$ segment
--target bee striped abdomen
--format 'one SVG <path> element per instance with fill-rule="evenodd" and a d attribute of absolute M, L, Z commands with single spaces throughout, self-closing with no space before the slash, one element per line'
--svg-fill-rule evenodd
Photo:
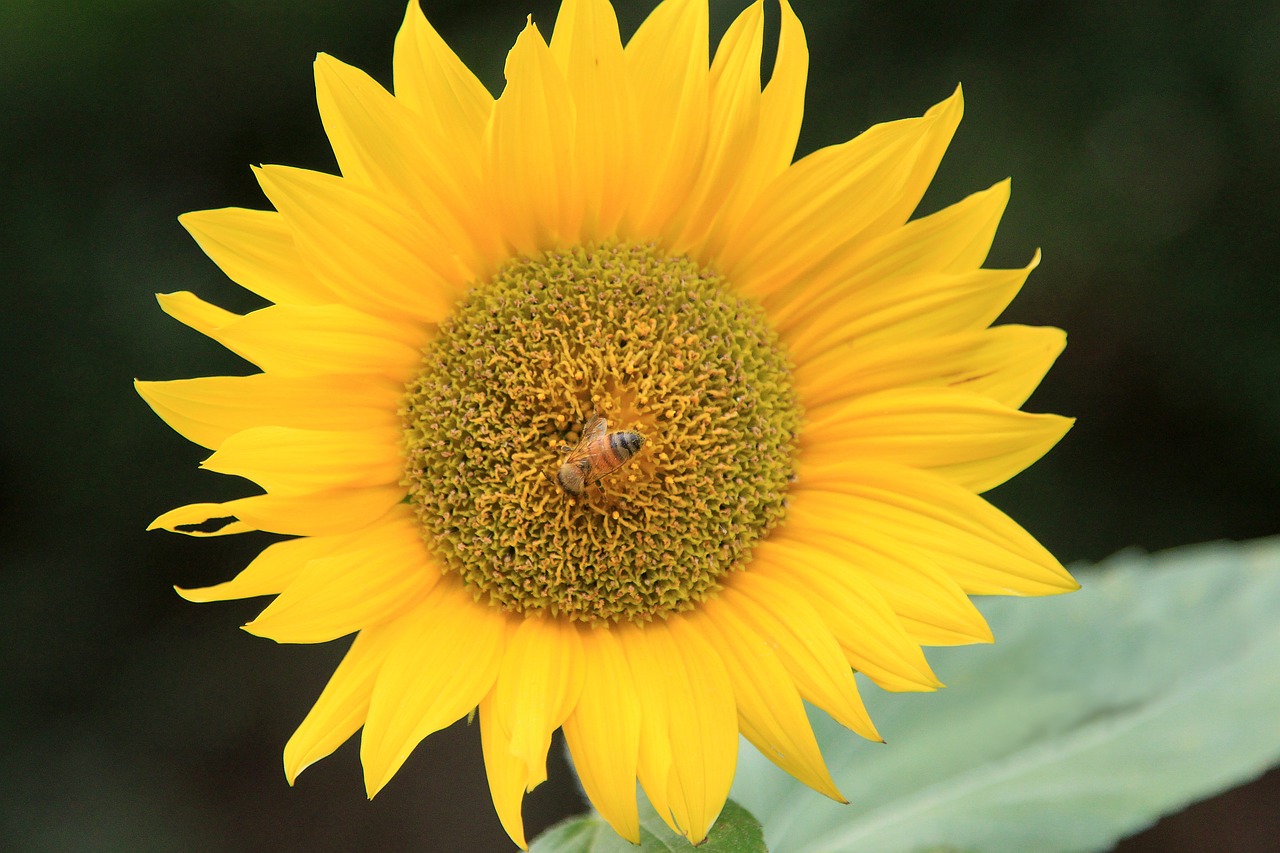
<path fill-rule="evenodd" d="M 612 458 L 612 467 L 620 466 L 638 451 L 643 442 L 643 437 L 637 433 L 628 431 L 620 431 L 607 434 L 609 454 Z"/>

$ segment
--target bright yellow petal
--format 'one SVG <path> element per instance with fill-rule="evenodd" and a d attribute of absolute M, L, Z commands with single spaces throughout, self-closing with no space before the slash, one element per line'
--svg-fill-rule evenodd
<path fill-rule="evenodd" d="M 567 83 L 536 26 L 530 21 L 509 53 L 505 70 L 507 85 L 497 101 L 485 137 L 485 174 L 498 227 L 519 253 L 532 254 L 544 248 L 567 246 L 578 240 L 583 214 L 583 199 L 575 159 L 576 109 Z"/>
<path fill-rule="evenodd" d="M 404 21 L 395 41 L 393 68 L 396 97 L 434 123 L 433 139 L 454 139 L 459 151 L 478 151 L 486 125 L 493 108 L 494 99 L 470 70 L 447 45 L 422 14 L 417 0 L 410 0 Z"/>
<path fill-rule="evenodd" d="M 618 834 L 635 844 L 639 843 L 639 821 L 635 790 L 641 723 L 640 701 L 637 695 L 637 682 L 629 667 L 621 646 L 609 628 L 581 631 L 584 660 L 583 686 L 579 702 L 564 723 L 563 730 L 580 781 L 591 802 Z"/>
<path fill-rule="evenodd" d="M 916 151 L 916 158 L 909 168 L 907 177 L 900 194 L 869 230 L 873 233 L 880 233 L 901 227 L 913 212 L 933 179 L 938 167 L 963 115 L 963 97 L 961 88 L 958 84 L 952 95 L 929 109 L 923 117 L 927 128 Z"/>
<path fill-rule="evenodd" d="M 763 0 L 757 0 L 741 13 L 724 34 L 710 68 L 710 117 L 705 158 L 689 197 L 665 227 L 666 243 L 674 254 L 690 253 L 705 265 L 717 259 L 700 251 L 716 219 L 723 213 L 731 195 L 742 188 L 743 165 L 749 161 L 758 133 L 761 103 L 760 65 L 763 39 Z"/>
<path fill-rule="evenodd" d="M 842 245 L 874 238 L 885 230 L 885 222 L 892 218 L 914 186 L 913 169 L 922 149 L 929 148 L 940 134 L 951 135 L 944 122 L 945 114 L 929 112 L 925 117 L 877 125 L 849 142 L 821 149 L 795 163 L 760 194 L 756 205 L 721 253 L 721 266 L 741 293 L 758 298 L 793 281 L 802 280 Z"/>
<path fill-rule="evenodd" d="M 643 713 L 664 713 L 670 762 L 660 800 L 666 807 L 658 812 L 673 830 L 695 844 L 702 842 L 726 801 L 736 764 L 738 734 L 732 686 L 717 653 L 697 629 L 680 615 L 644 626 L 642 642 L 627 642 L 628 657 L 639 682 L 647 687 L 661 681 L 661 702 L 646 706 Z M 641 753 L 643 757 L 645 731 L 642 727 Z M 647 792 L 650 785 L 642 778 Z"/>
<path fill-rule="evenodd" d="M 347 431 L 324 431 L 277 427 L 256 427 L 230 436 L 201 466 L 209 470 L 250 479 L 272 493 L 294 495 L 326 490 L 376 486 L 398 482 L 403 472 L 400 444 L 401 431 L 393 428 Z"/>
<path fill-rule="evenodd" d="M 633 160 L 636 137 L 636 116 L 616 16 L 607 0 L 564 0 L 560 6 L 550 46 L 551 52 L 566 79 L 576 110 L 575 158 L 583 194 L 583 241 L 602 240 L 613 236 L 633 190 Z"/>
<path fill-rule="evenodd" d="M 304 264 L 293 241 L 292 234 L 279 212 L 231 208 L 184 213 L 178 220 L 205 252 L 232 281 L 274 303 L 316 305 L 334 302 L 337 298 L 319 283 Z"/>
<path fill-rule="evenodd" d="M 980 330 L 989 326 L 1017 294 L 1040 260 L 1038 251 L 1026 267 L 1019 269 L 980 269 L 960 274 L 927 274 L 916 277 L 882 282 L 878 286 L 851 294 L 824 313 L 805 322 L 788 322 L 777 327 L 797 363 L 811 361 L 842 345 L 849 351 Z"/>
<path fill-rule="evenodd" d="M 804 488 L 828 492 L 823 501 L 839 511 L 867 542 L 892 539 L 935 555 L 934 560 L 945 566 L 968 594 L 1043 595 L 1070 591 L 1079 587 L 1059 562 L 1018 524 L 984 500 L 941 476 L 880 461 L 846 461 L 802 468 L 800 475 Z"/>
<path fill-rule="evenodd" d="M 424 322 L 437 322 L 446 316 L 472 275 L 443 236 L 431 229 L 423 219 L 385 195 L 339 177 L 283 166 L 264 166 L 254 170 L 265 194 L 285 219 L 304 260 L 316 277 L 349 305 L 371 313 L 398 319 L 407 317 Z"/>
<path fill-rule="evenodd" d="M 672 821 L 668 793 L 668 787 L 673 761 L 670 730 L 667 668 L 664 663 L 650 648 L 651 643 L 647 628 L 625 623 L 611 628 L 625 654 L 630 673 L 637 687 L 637 697 L 640 713 L 640 724 L 637 763 L 637 777 L 654 809 L 669 825 Z"/>
<path fill-rule="evenodd" d="M 330 754 L 349 739 L 365 722 L 374 685 L 386 657 L 395 642 L 399 626 L 392 624 L 373 627 L 359 633 L 314 705 L 284 747 L 284 764 L 287 781 L 292 785 L 303 770 Z"/>
<path fill-rule="evenodd" d="M 279 542 L 268 546 L 243 570 L 232 580 L 207 587 L 195 589 L 176 588 L 181 597 L 194 602 L 220 601 L 278 594 L 293 582 L 310 561 L 333 553 L 342 548 L 352 539 L 351 535 L 309 537 Z"/>
<path fill-rule="evenodd" d="M 756 597 L 762 603 L 772 584 L 764 584 L 765 579 L 787 586 L 810 604 L 840 644 L 849 663 L 881 687 L 893 691 L 931 691 L 942 685 L 929 666 L 918 644 L 910 638 L 898 617 L 873 584 L 849 571 L 847 562 L 840 557 L 803 542 L 792 539 L 783 541 L 770 540 L 761 544 L 753 556 L 752 574 L 759 576 L 757 585 L 765 587 Z"/>
<path fill-rule="evenodd" d="M 527 766 L 526 786 L 531 789 L 546 780 L 546 758 L 553 732 L 562 725 L 580 698 L 583 677 L 582 646 L 577 627 L 566 620 L 546 619 L 526 616 L 511 635 L 494 691 L 499 726 L 510 735 L 510 751 Z"/>
<path fill-rule="evenodd" d="M 638 140 L 636 150 L 636 196 L 621 226 L 621 237 L 640 240 L 650 239 L 661 232 L 685 203 L 701 168 L 707 144 L 709 84 L 709 56 L 708 9 L 706 0 L 665 0 L 646 18 L 626 46 L 625 55 L 636 104 Z"/>
<path fill-rule="evenodd" d="M 135 381 L 135 389 L 167 424 L 186 438 L 209 449 L 216 449 L 228 436 L 253 426 L 277 426 L 331 430 L 386 428 L 398 426 L 397 405 L 404 388 L 397 383 L 372 376 L 330 376 L 299 378 L 257 374 L 249 376 L 208 377 L 158 382 Z"/>
<path fill-rule="evenodd" d="M 727 800 L 736 767 L 738 736 L 732 685 L 717 651 L 688 619 L 677 615 L 667 620 L 668 635 L 655 634 L 655 649 L 665 644 L 672 665 L 671 722 L 673 764 L 668 786 L 668 796 L 674 815 L 685 828 L 691 843 L 701 844 Z"/>
<path fill-rule="evenodd" d="M 799 486 L 790 492 L 787 525 L 769 539 L 779 547 L 793 541 L 816 545 L 839 559 L 833 563 L 818 563 L 818 571 L 811 571 L 807 583 L 820 595 L 819 589 L 832 585 L 844 586 L 852 578 L 873 584 L 898 617 L 911 640 L 921 645 L 951 645 L 992 642 L 992 635 L 985 621 L 957 582 L 925 554 L 898 540 L 885 545 L 886 536 L 850 519 L 846 502 L 832 499 L 830 493 Z M 836 634 L 846 649 L 856 645 L 858 636 Z M 828 573 L 820 570 L 831 565 L 838 567 Z"/>
<path fill-rule="evenodd" d="M 156 295 L 161 307 L 171 316 L 216 341 L 266 371 L 287 377 L 361 373 L 380 374 L 403 382 L 420 363 L 424 332 L 411 326 L 376 317 L 339 305 L 313 306 L 276 305 L 241 316 L 213 306 L 188 292 Z"/>
<path fill-rule="evenodd" d="M 361 758 L 365 773 L 366 788 L 371 798 L 388 782 L 423 738 L 449 725 L 473 710 L 489 691 L 497 677 L 507 634 L 506 620 L 499 610 L 476 603 L 463 585 L 450 577 L 438 583 L 424 602 L 400 618 L 403 629 L 380 672 L 374 688 L 361 745 Z"/>
<path fill-rule="evenodd" d="M 307 564 L 301 573 L 257 618 L 243 627 L 250 633 L 284 643 L 314 643 L 325 642 L 392 619 L 419 603 L 441 578 L 437 561 L 429 554 L 411 510 L 400 504 L 387 518 L 367 530 L 343 552 L 315 559 Z"/>
<path fill-rule="evenodd" d="M 296 496 L 266 494 L 220 503 L 201 503 L 184 506 L 162 514 L 147 529 L 162 529 L 193 536 L 218 536 L 257 530 L 290 535 L 319 536 L 349 533 L 377 520 L 405 497 L 405 489 L 397 484 L 371 488 L 347 489 Z"/>
<path fill-rule="evenodd" d="M 479 723 L 486 774 L 492 800 L 501 824 L 513 841 L 522 849 L 527 849 L 522 817 L 522 805 L 524 796 L 529 787 L 527 779 L 528 769 L 526 763 L 511 751 L 510 736 L 497 721 L 496 701 L 492 691 L 479 703 Z"/>
<path fill-rule="evenodd" d="M 423 117 L 398 101 L 367 74 L 322 53 L 314 65 L 320 114 L 343 175 L 396 199 L 404 207 L 419 215 L 437 240 L 437 248 L 445 248 L 455 256 L 453 264 L 434 264 L 432 268 L 455 288 L 488 271 L 492 240 L 474 239 L 486 229 L 474 221 L 474 200 L 479 191 L 479 149 L 469 151 L 470 168 L 458 164 L 464 157 L 456 139 L 441 138 L 423 139 L 430 131 Z"/>
<path fill-rule="evenodd" d="M 770 293 L 762 299 L 777 327 L 803 326 L 825 313 L 852 293 L 929 273 L 963 273 L 975 270 L 984 262 L 1009 198 L 1010 182 L 1006 179 L 988 189 L 971 195 L 959 202 L 932 214 L 909 222 L 872 241 L 846 243 L 806 276 Z"/>
<path fill-rule="evenodd" d="M 880 738 L 859 696 L 852 672 L 838 643 L 820 616 L 807 601 L 784 585 L 749 570 L 734 573 L 726 578 L 726 588 L 719 597 L 702 605 L 710 612 L 717 607 L 712 617 L 718 624 L 741 623 L 737 631 L 751 630 L 776 651 L 804 699 L 825 711 L 840 724 L 873 741 Z"/>
<path fill-rule="evenodd" d="M 863 348 L 851 343 L 836 347 L 798 366 L 794 374 L 795 386 L 807 413 L 813 418 L 826 407 L 884 390 L 913 387 L 958 387 L 1013 408 L 1020 407 L 1032 393 L 1065 346 L 1066 333 L 1056 328 L 1009 325 L 943 337 L 876 348 Z"/>
<path fill-rule="evenodd" d="M 801 436 L 802 452 L 800 462 L 802 474 L 849 458 L 871 459 L 934 471 L 979 494 L 1001 484 L 1039 459 L 1062 438 L 1075 421 L 1056 415 L 1026 413 L 1000 405 L 987 397 L 953 388 L 939 389 L 903 389 L 881 392 L 829 407 L 809 424 Z"/>
<path fill-rule="evenodd" d="M 764 755 L 790 774 L 821 793 L 840 802 L 846 802 L 829 774 L 805 712 L 803 701 L 777 651 L 754 632 L 737 621 L 718 619 L 722 611 L 704 609 L 689 617 L 717 647 L 733 687 L 740 728 L 744 736 Z"/>
<path fill-rule="evenodd" d="M 806 37 L 800 21 L 787 0 L 779 0 L 781 22 L 776 56 L 770 79 L 763 92 L 759 138 L 752 153 L 751 174 L 745 179 L 762 185 L 785 170 L 792 161 L 801 127 L 809 59 Z"/>
<path fill-rule="evenodd" d="M 789 167 L 793 159 L 802 121 L 809 55 L 803 28 L 787 0 L 780 0 L 781 24 L 775 61 L 770 79 L 759 100 L 759 117 L 754 141 L 749 151 L 742 156 L 732 191 L 720 210 L 712 231 L 701 249 L 700 258 L 716 258 L 724 245 L 738 229 L 762 190 Z"/>

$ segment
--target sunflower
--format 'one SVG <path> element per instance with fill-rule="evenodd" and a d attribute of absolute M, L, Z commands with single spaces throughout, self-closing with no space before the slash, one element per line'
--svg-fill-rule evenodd
<path fill-rule="evenodd" d="M 864 738 L 879 738 L 859 698 L 854 672 L 888 691 L 930 691 L 940 686 L 921 647 L 992 641 L 969 595 L 1046 595 L 1076 588 L 1060 564 L 1018 525 L 978 496 L 1032 464 L 1066 433 L 1069 419 L 1019 411 L 1065 343 L 1061 330 L 992 324 L 1034 268 L 982 269 L 1010 189 L 1005 181 L 930 215 L 909 221 L 962 115 L 960 90 L 918 118 L 886 123 L 793 162 L 809 62 L 803 28 L 785 0 L 772 78 L 761 88 L 762 2 L 741 13 L 709 57 L 707 0 L 663 0 L 624 46 L 606 0 L 564 0 L 549 44 L 530 20 L 507 57 L 504 92 L 493 99 L 411 3 L 394 47 L 394 96 L 360 71 L 322 54 L 315 63 L 319 109 L 342 176 L 271 165 L 255 170 L 273 210 L 219 209 L 183 215 L 181 222 L 230 278 L 272 304 L 239 316 L 183 292 L 159 296 L 164 311 L 258 366 L 254 375 L 137 383 L 141 395 L 177 432 L 213 451 L 202 467 L 254 481 L 264 494 L 166 512 L 152 526 L 199 536 L 261 530 L 293 537 L 269 546 L 231 581 L 181 593 L 193 602 L 276 595 L 246 630 L 283 643 L 321 643 L 354 634 L 348 653 L 283 752 L 288 781 L 362 729 L 360 753 L 370 796 L 387 784 L 422 738 L 477 710 L 492 800 L 507 832 L 523 847 L 522 796 L 544 779 L 551 736 L 561 727 L 587 795 L 618 834 L 637 841 L 636 779 L 665 820 L 694 843 L 705 837 L 730 791 L 740 733 L 784 770 L 838 801 L 803 707 L 810 702 Z"/>

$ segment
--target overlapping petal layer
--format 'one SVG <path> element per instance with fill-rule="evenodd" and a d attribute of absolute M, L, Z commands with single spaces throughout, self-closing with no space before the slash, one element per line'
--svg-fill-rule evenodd
<path fill-rule="evenodd" d="M 1073 589 L 1069 574 L 1018 525 L 977 496 L 1029 466 L 1064 435 L 1070 420 L 1018 411 L 1065 344 L 1060 330 L 992 325 L 1039 260 L 1013 271 L 981 268 L 1010 191 L 1007 181 L 933 214 L 909 221 L 962 117 L 960 90 L 918 118 L 888 123 L 793 163 L 809 60 L 804 31 L 785 0 L 771 80 L 761 88 L 764 3 L 748 6 L 709 56 L 707 0 L 664 0 L 625 45 L 606 0 L 564 0 L 549 44 L 531 21 L 508 56 L 503 94 L 492 98 L 411 3 L 395 46 L 393 96 L 362 72 L 323 54 L 316 62 L 317 97 L 341 176 L 268 165 L 257 172 L 274 212 L 228 209 L 186 214 L 181 222 L 231 279 L 274 304 L 240 316 L 181 292 L 160 297 L 164 310 L 258 366 L 259 375 L 139 383 L 139 392 L 180 434 L 213 451 L 204 467 L 255 481 L 266 494 L 169 511 L 152 525 L 197 536 L 261 530 L 303 537 L 271 545 L 232 581 L 181 593 L 193 601 L 278 595 L 247 629 L 282 642 L 321 642 L 354 633 L 348 654 L 284 751 L 289 781 L 362 728 L 361 754 L 370 795 L 384 787 L 421 739 L 477 709 L 496 811 L 513 839 L 523 846 L 522 795 L 544 779 L 551 734 L 562 726 L 586 793 L 620 835 L 637 842 L 636 778 L 671 827 L 698 842 L 717 818 L 732 780 L 739 731 L 780 766 L 825 795 L 840 800 L 804 716 L 807 700 L 865 738 L 879 738 L 858 696 L 855 670 L 885 690 L 931 690 L 940 686 L 920 647 L 991 641 L 970 594 L 1042 595 Z M 460 295 L 515 257 L 607 241 L 651 243 L 723 273 L 730 287 L 762 304 L 793 358 L 795 391 L 807 413 L 787 518 L 709 602 L 645 624 L 594 625 L 500 611 L 477 598 L 429 552 L 405 503 L 399 399 L 427 344 Z"/>

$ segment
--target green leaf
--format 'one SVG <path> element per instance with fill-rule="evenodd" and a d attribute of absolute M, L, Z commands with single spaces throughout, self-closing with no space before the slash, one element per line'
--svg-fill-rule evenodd
<path fill-rule="evenodd" d="M 699 853 L 767 853 L 760 823 L 745 809 L 733 801 L 728 801 L 705 841 L 695 848 L 687 840 L 671 831 L 651 809 L 642 804 L 641 821 L 641 843 L 638 848 L 619 837 L 603 820 L 594 815 L 567 820 L 553 827 L 534 841 L 529 853 L 676 853 L 695 850 Z"/>
<path fill-rule="evenodd" d="M 1083 591 L 1060 597 L 1026 600 L 995 598 L 980 602 L 997 638 L 995 646 L 932 650 L 935 670 L 951 686 L 934 695 L 894 695 L 868 686 L 863 694 L 887 745 L 864 742 L 819 714 L 814 724 L 837 783 L 852 805 L 837 805 L 797 784 L 749 747 L 742 750 L 734 796 L 761 818 L 770 847 L 790 853 L 913 853 L 934 848 L 1003 853 L 1061 853 L 1104 850 L 1168 812 L 1253 777 L 1280 757 L 1280 538 L 1244 544 L 1209 544 L 1156 555 L 1120 554 L 1093 570 L 1076 570 Z"/>

